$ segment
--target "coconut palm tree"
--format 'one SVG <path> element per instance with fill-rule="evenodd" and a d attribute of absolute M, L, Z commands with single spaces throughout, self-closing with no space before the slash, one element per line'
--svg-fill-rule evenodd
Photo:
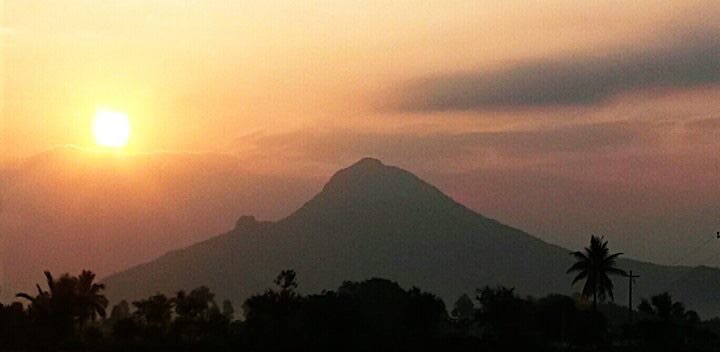
<path fill-rule="evenodd" d="M 105 319 L 106 315 L 106 308 L 108 305 L 108 299 L 99 292 L 105 289 L 105 285 L 94 282 L 96 274 L 90 271 L 83 270 L 81 274 L 77 278 L 77 287 L 76 287 L 78 298 L 78 318 L 81 324 L 88 320 L 88 319 L 93 321 L 99 316 Z"/>
<path fill-rule="evenodd" d="M 45 271 L 48 290 L 43 290 L 40 285 L 36 285 L 38 292 L 36 296 L 25 293 L 17 293 L 17 297 L 26 299 L 31 302 L 30 310 L 36 319 L 51 321 L 68 329 L 77 322 L 81 327 L 89 320 L 94 320 L 98 315 L 105 318 L 105 309 L 108 304 L 107 298 L 100 293 L 104 288 L 103 284 L 94 283 L 95 274 L 89 271 L 84 271 L 78 276 L 62 275 L 59 279 L 55 279 L 49 271 Z"/>
<path fill-rule="evenodd" d="M 590 246 L 581 251 L 572 252 L 571 255 L 575 257 L 577 261 L 567 271 L 567 273 L 578 272 L 577 276 L 573 279 L 572 284 L 585 279 L 582 295 L 587 298 L 592 294 L 593 300 L 593 306 L 596 311 L 598 298 L 602 300 L 609 296 L 611 300 L 614 300 L 613 290 L 614 286 L 608 275 L 627 275 L 624 271 L 616 267 L 616 259 L 623 253 L 610 254 L 607 244 L 603 237 L 591 236 Z"/>
<path fill-rule="evenodd" d="M 50 292 L 46 291 L 41 288 L 39 284 L 36 284 L 37 294 L 34 296 L 28 293 L 17 293 L 16 297 L 25 299 L 30 302 L 29 311 L 30 315 L 36 319 L 46 319 L 50 316 L 51 296 Z M 45 276 L 50 275 L 48 280 L 49 286 L 52 281 L 53 283 L 52 277 L 48 271 Z"/>

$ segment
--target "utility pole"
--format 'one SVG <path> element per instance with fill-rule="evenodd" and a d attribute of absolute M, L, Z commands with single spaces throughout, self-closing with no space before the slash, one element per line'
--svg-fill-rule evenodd
<path fill-rule="evenodd" d="M 639 275 L 633 275 L 633 273 L 631 269 L 628 274 L 626 276 L 628 277 L 629 281 L 629 295 L 628 299 L 629 299 L 628 303 L 629 315 L 629 323 L 632 324 L 633 316 L 632 296 L 632 292 L 634 281 L 635 278 L 639 278 Z"/>

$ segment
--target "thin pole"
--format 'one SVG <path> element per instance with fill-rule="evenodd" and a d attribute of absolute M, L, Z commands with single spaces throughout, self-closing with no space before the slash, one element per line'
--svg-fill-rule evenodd
<path fill-rule="evenodd" d="M 632 270 L 630 270 L 628 275 L 627 276 L 629 280 L 629 295 L 628 299 L 629 319 L 629 323 L 632 324 L 633 318 L 633 314 L 632 295 L 632 291 L 633 287 L 634 279 L 640 277 L 637 275 L 633 275 L 633 274 Z"/>

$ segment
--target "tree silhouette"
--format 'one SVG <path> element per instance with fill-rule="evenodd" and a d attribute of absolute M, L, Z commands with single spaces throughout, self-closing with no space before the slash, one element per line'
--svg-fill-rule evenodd
<path fill-rule="evenodd" d="M 688 343 L 692 339 L 698 337 L 696 327 L 700 320 L 699 316 L 695 311 L 687 310 L 682 302 L 674 301 L 668 291 L 651 297 L 650 300 L 643 298 L 638 306 L 638 311 L 644 314 L 644 318 L 638 323 L 637 330 L 639 337 L 643 338 L 646 342 L 658 348 L 663 348 L 667 349 L 669 345 L 677 348 Z"/>
<path fill-rule="evenodd" d="M 166 296 L 162 294 L 157 294 L 148 298 L 133 302 L 132 304 L 136 309 L 134 315 L 144 323 L 164 330 L 168 327 L 171 321 L 174 304 L 174 300 L 170 299 Z"/>
<path fill-rule="evenodd" d="M 78 276 L 77 285 L 77 293 L 79 302 L 78 311 L 79 320 L 81 324 L 88 320 L 96 321 L 97 316 L 104 318 L 106 317 L 106 308 L 109 303 L 108 299 L 103 295 L 100 292 L 105 289 L 105 285 L 94 282 L 96 274 L 92 272 L 83 270 L 81 274 Z"/>
<path fill-rule="evenodd" d="M 114 306 L 111 312 L 110 319 L 113 320 L 117 320 L 124 319 L 130 317 L 131 313 L 130 312 L 130 304 L 125 300 L 123 300 Z"/>
<path fill-rule="evenodd" d="M 687 322 L 693 324 L 699 320 L 698 314 L 694 311 L 690 310 L 686 310 L 685 306 L 682 302 L 674 301 L 668 292 L 666 292 L 653 296 L 649 301 L 643 298 L 638 306 L 638 311 L 665 320 L 672 320 L 678 322 Z"/>
<path fill-rule="evenodd" d="M 297 289 L 298 285 L 296 281 L 296 272 L 293 270 L 282 270 L 280 274 L 275 278 L 274 282 L 280 289 L 281 295 L 286 295 L 293 298 L 296 294 L 295 289 Z"/>
<path fill-rule="evenodd" d="M 215 302 L 215 295 L 206 286 L 201 286 L 187 293 L 184 291 L 179 291 L 174 299 L 175 305 L 175 318 L 173 324 L 173 333 L 188 344 L 198 348 L 197 344 L 204 340 L 208 340 L 213 334 L 225 329 L 226 325 L 230 323 L 230 319 L 223 315 L 220 309 Z"/>
<path fill-rule="evenodd" d="M 639 350 L 715 350 L 719 339 L 716 333 L 720 320 L 701 321 L 699 316 L 666 293 L 643 299 L 638 308 L 641 318 L 633 325 L 620 328 L 615 311 L 623 311 L 621 307 L 609 304 L 604 312 L 583 308 L 574 297 L 555 294 L 541 298 L 521 297 L 509 286 L 486 287 L 476 290 L 475 304 L 467 294 L 459 298 L 450 317 L 442 300 L 433 294 L 415 287 L 405 290 L 396 282 L 375 277 L 361 282 L 345 281 L 338 289 L 307 295 L 298 293 L 295 271 L 285 269 L 275 280 L 276 287 L 250 297 L 243 304 L 245 320 L 233 320 L 234 308 L 229 300 L 216 305 L 215 295 L 204 285 L 189 291 L 180 291 L 172 297 L 159 294 L 131 303 L 121 300 L 101 323 L 82 324 L 105 314 L 106 301 L 102 294 L 103 286 L 94 282 L 95 275 L 86 271 L 77 276 L 64 275 L 57 278 L 46 272 L 47 290 L 39 286 L 36 295 L 21 293 L 17 295 L 31 302 L 26 308 L 19 301 L 9 305 L 0 304 L 0 350 L 35 351 L 258 351 L 376 351 L 567 350 L 602 350 L 617 346 L 635 347 Z M 601 238 L 595 238 L 582 255 L 589 260 L 603 258 L 599 263 L 612 267 L 612 258 Z M 584 261 L 579 268 L 593 268 Z M 599 247 L 600 255 L 590 253 Z M 600 288 L 594 294 L 601 296 Z"/>
<path fill-rule="evenodd" d="M 242 306 L 244 312 L 246 327 L 261 349 L 280 350 L 290 350 L 294 344 L 293 337 L 297 328 L 296 319 L 301 303 L 304 298 L 295 291 L 297 284 L 295 270 L 283 270 L 274 281 L 280 291 L 269 289 L 262 294 L 257 294 L 248 298 Z"/>
<path fill-rule="evenodd" d="M 30 321 L 21 303 L 17 302 L 7 305 L 0 304 L 0 349 L 5 350 L 26 350 L 29 343 L 28 338 L 28 332 L 33 330 L 33 326 Z"/>
<path fill-rule="evenodd" d="M 453 311 L 452 309 L 451 314 L 457 326 L 464 332 L 465 332 L 475 317 L 476 314 L 474 305 L 471 298 L 466 294 L 462 294 L 453 305 Z"/>
<path fill-rule="evenodd" d="M 49 271 L 45 271 L 47 291 L 37 284 L 37 294 L 19 293 L 15 296 L 30 301 L 27 314 L 34 327 L 29 334 L 29 340 L 39 348 L 48 349 L 64 349 L 64 344 L 72 343 L 74 336 L 87 341 L 96 340 L 100 331 L 93 327 L 86 328 L 85 323 L 90 320 L 95 320 L 98 316 L 105 317 L 105 310 L 109 302 L 101 293 L 105 286 L 94 282 L 95 274 L 89 271 L 83 271 L 79 276 L 72 276 L 67 273 L 56 279 Z"/>
<path fill-rule="evenodd" d="M 175 301 L 175 312 L 179 319 L 195 320 L 205 318 L 210 308 L 215 305 L 214 299 L 215 295 L 204 285 L 193 290 L 188 294 L 184 291 L 179 291 L 176 296 Z"/>
<path fill-rule="evenodd" d="M 612 301 L 614 298 L 613 292 L 614 286 L 608 275 L 627 275 L 623 270 L 616 268 L 616 258 L 623 254 L 621 253 L 610 254 L 607 244 L 603 237 L 594 236 L 591 236 L 590 246 L 581 251 L 572 252 L 571 255 L 575 257 L 577 261 L 567 271 L 567 273 L 578 272 L 577 276 L 573 279 L 572 284 L 585 279 L 582 295 L 587 298 L 592 294 L 593 300 L 593 308 L 597 311 L 597 302 L 599 297 L 603 301 L 608 295 Z"/>
<path fill-rule="evenodd" d="M 222 304 L 222 311 L 221 311 L 223 316 L 230 321 L 234 320 L 235 310 L 233 305 L 231 301 L 229 300 L 224 300 Z"/>
<path fill-rule="evenodd" d="M 89 320 L 95 320 L 98 316 L 105 317 L 108 300 L 101 292 L 105 286 L 94 282 L 95 274 L 90 271 L 84 271 L 77 277 L 65 274 L 56 280 L 49 271 L 44 271 L 48 290 L 43 290 L 40 285 L 36 285 L 38 291 L 37 295 L 33 296 L 27 293 L 18 293 L 16 297 L 26 299 L 31 302 L 30 307 L 31 316 L 36 320 L 53 325 L 63 333 L 68 333 L 77 322 L 81 327 Z"/>
<path fill-rule="evenodd" d="M 511 346 L 516 349 L 523 348 L 534 339 L 533 333 L 536 329 L 536 324 L 532 318 L 534 315 L 532 303 L 519 297 L 513 288 L 502 286 L 492 287 L 486 286 L 481 289 L 477 289 L 475 298 L 479 305 L 477 312 L 477 320 L 483 327 L 483 339 L 499 346 Z"/>

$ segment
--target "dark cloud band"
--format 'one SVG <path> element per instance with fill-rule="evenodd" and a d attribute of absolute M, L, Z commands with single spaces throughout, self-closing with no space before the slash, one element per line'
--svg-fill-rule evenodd
<path fill-rule="evenodd" d="M 697 86 L 720 84 L 720 36 L 695 35 L 664 46 L 641 50 L 617 52 L 609 55 L 595 56 L 573 56 L 551 60 L 530 61 L 494 71 L 450 74 L 422 78 L 405 86 L 398 100 L 391 103 L 393 110 L 408 111 L 449 111 L 535 108 L 535 107 L 592 105 L 624 92 L 662 88 L 680 89 Z"/>

